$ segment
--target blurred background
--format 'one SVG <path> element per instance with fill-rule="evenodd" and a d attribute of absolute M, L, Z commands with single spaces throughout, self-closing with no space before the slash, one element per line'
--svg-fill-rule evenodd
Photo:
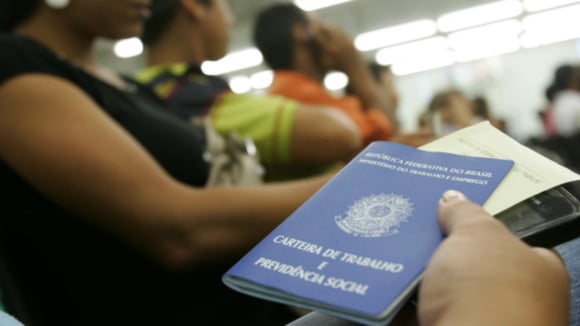
<path fill-rule="evenodd" d="M 480 96 L 486 99 L 493 115 L 506 121 L 509 135 L 521 141 L 543 134 L 539 113 L 546 105 L 545 90 L 552 80 L 555 68 L 564 63 L 576 64 L 580 56 L 580 0 L 504 0 L 500 1 L 464 0 L 295 0 L 297 5 L 331 23 L 341 26 L 354 40 L 357 48 L 368 60 L 391 66 L 400 100 L 397 113 L 403 128 L 409 131 L 416 130 L 419 116 L 426 108 L 434 93 L 450 87 L 457 87 L 471 97 Z M 255 14 L 266 5 L 286 1 L 274 0 L 228 0 L 236 19 L 229 54 L 220 61 L 203 63 L 202 69 L 205 73 L 227 77 L 234 92 L 260 92 L 269 85 L 271 75 L 251 41 L 251 32 Z M 130 73 L 142 66 L 142 46 L 136 38 L 113 43 L 103 41 L 98 48 L 99 60 L 125 73 Z M 325 81 L 326 88 L 340 94 L 347 82 L 346 77 L 338 73 L 330 73 Z"/>

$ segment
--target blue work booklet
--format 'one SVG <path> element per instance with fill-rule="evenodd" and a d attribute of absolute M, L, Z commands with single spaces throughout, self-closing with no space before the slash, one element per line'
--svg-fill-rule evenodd
<path fill-rule="evenodd" d="M 476 203 L 483 204 L 513 166 L 513 161 L 425 151 L 391 142 L 374 142 L 362 151 L 327 183 L 229 270 L 223 276 L 224 283 L 233 289 L 255 297 L 321 312 L 365 324 L 386 325 L 414 291 L 431 256 L 443 238 L 437 219 L 437 204 L 443 192 L 449 189 L 459 190 Z"/>

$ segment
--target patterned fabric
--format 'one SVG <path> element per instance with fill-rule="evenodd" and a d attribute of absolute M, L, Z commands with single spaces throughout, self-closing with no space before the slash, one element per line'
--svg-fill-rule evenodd
<path fill-rule="evenodd" d="M 290 155 L 291 135 L 297 103 L 277 96 L 256 96 L 245 94 L 236 94 L 231 92 L 226 81 L 220 77 L 204 75 L 198 67 L 181 64 L 148 67 L 135 75 L 135 80 L 152 88 L 157 95 L 167 100 L 169 110 L 183 119 L 188 120 L 209 114 L 216 130 L 223 134 L 233 131 L 244 137 L 252 138 L 264 163 L 288 163 L 291 159 Z"/>

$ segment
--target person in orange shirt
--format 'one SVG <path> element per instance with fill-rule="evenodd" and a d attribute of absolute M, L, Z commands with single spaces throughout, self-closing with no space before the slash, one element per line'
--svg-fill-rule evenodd
<path fill-rule="evenodd" d="M 313 17 L 309 16 L 293 4 L 276 4 L 259 13 L 254 28 L 254 41 L 267 63 L 275 72 L 273 82 L 269 89 L 269 93 L 284 96 L 304 103 L 333 106 L 339 109 L 348 115 L 358 127 L 365 144 L 375 140 L 387 140 L 398 130 L 394 114 L 394 104 L 373 78 L 367 64 L 355 48 L 350 38 L 338 28 L 323 23 Z M 348 76 L 353 95 L 335 96 L 324 88 L 322 81 L 327 72 L 332 70 L 342 71 Z"/>
<path fill-rule="evenodd" d="M 351 39 L 337 27 L 329 25 L 306 13 L 292 3 L 280 3 L 266 8 L 257 15 L 253 33 L 254 42 L 262 54 L 266 62 L 274 71 L 273 84 L 268 88 L 268 93 L 283 96 L 308 104 L 325 105 L 336 108 L 348 115 L 358 128 L 364 145 L 380 140 L 386 140 L 416 147 L 435 139 L 431 132 L 404 132 L 399 127 L 395 112 L 398 100 L 391 92 L 385 91 L 385 87 L 373 76 L 368 64 L 356 49 Z M 330 93 L 323 85 L 324 76 L 331 71 L 341 71 L 349 77 L 349 93 L 341 96 Z"/>

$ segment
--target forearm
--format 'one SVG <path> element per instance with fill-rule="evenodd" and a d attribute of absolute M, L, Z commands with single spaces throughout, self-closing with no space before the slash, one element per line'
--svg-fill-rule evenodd
<path fill-rule="evenodd" d="M 350 119 L 346 114 L 335 109 L 331 109 L 318 107 L 309 107 L 305 105 L 301 105 L 295 115 L 294 123 L 290 137 L 290 163 L 305 166 L 325 166 L 339 162 L 344 162 L 349 160 L 357 154 L 362 148 L 362 141 L 359 129 Z"/>
<path fill-rule="evenodd" d="M 395 109 L 393 102 L 386 91 L 382 90 L 374 79 L 368 68 L 361 57 L 356 60 L 354 60 L 343 70 L 349 78 L 349 84 L 354 95 L 358 97 L 362 102 L 365 109 L 374 108 L 379 110 L 395 125 L 396 120 Z"/>
<path fill-rule="evenodd" d="M 158 252 L 164 256 L 158 259 L 170 267 L 178 268 L 189 264 L 242 253 L 248 250 L 277 226 L 326 182 L 332 175 L 323 176 L 290 182 L 268 184 L 261 186 L 194 189 L 184 186 L 164 195 L 173 197 L 173 202 L 180 202 L 179 207 L 170 208 L 173 215 L 172 222 L 159 229 L 155 237 L 158 241 L 154 248 L 165 248 L 166 252 Z M 157 214 L 166 214 L 169 212 L 158 211 Z M 155 211 L 157 207 L 151 207 L 149 211 Z M 157 202 L 162 202 L 161 197 Z"/>
<path fill-rule="evenodd" d="M 334 69 L 344 72 L 349 78 L 349 83 L 354 94 L 362 101 L 365 108 L 374 108 L 380 110 L 390 119 L 395 122 L 394 110 L 393 103 L 386 91 L 381 90 L 379 84 L 375 81 L 367 64 L 360 52 L 355 48 L 351 39 L 342 31 L 338 28 L 328 25 L 323 25 L 320 31 L 316 36 L 316 40 L 323 51 L 330 59 L 330 66 Z"/>
<path fill-rule="evenodd" d="M 1 159 L 22 176 L 28 183 L 55 203 L 89 223 L 133 246 L 136 250 L 169 267 L 177 267 L 188 262 L 194 262 L 247 249 L 286 217 L 325 182 L 325 177 L 290 184 L 254 187 L 208 188 L 198 189 L 181 183 L 170 176 L 132 136 L 115 123 L 75 86 L 57 78 L 40 75 L 33 75 L 19 78 L 2 85 L 0 92 L 0 152 Z"/>

